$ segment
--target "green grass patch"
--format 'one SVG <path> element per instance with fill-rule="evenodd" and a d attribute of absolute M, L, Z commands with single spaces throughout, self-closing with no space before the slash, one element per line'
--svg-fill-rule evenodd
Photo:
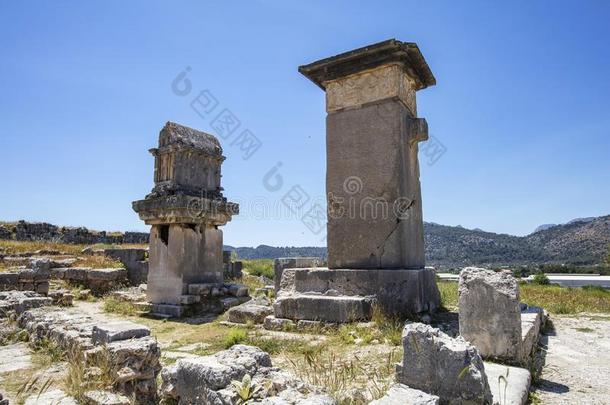
<path fill-rule="evenodd" d="M 573 314 L 586 312 L 593 313 L 610 313 L 610 291 L 602 288 L 593 287 L 573 288 L 551 285 L 520 284 L 520 291 L 521 301 L 531 306 L 538 306 L 543 308 L 554 314 Z M 437 282 L 441 295 L 441 302 L 442 306 L 448 309 L 456 309 L 458 301 L 458 284 L 454 282 Z"/>
<path fill-rule="evenodd" d="M 236 344 L 240 344 L 245 342 L 248 336 L 247 334 L 247 330 L 239 327 L 235 327 L 230 329 L 228 334 L 225 337 L 223 341 L 223 348 L 228 349 Z"/>
<path fill-rule="evenodd" d="M 458 282 L 442 281 L 438 281 L 437 284 L 440 293 L 441 301 L 441 307 L 445 309 L 450 311 L 457 310 L 458 306 Z"/>
<path fill-rule="evenodd" d="M 273 260 L 269 259 L 254 259 L 250 260 L 243 260 L 243 268 L 249 275 L 256 276 L 264 276 L 270 279 L 274 278 Z"/>
<path fill-rule="evenodd" d="M 119 300 L 113 297 L 105 297 L 104 300 L 103 310 L 108 313 L 113 313 L 128 316 L 135 316 L 140 312 L 137 308 L 133 303 Z"/>
<path fill-rule="evenodd" d="M 595 332 L 595 330 L 591 328 L 585 327 L 583 328 L 576 328 L 577 331 L 585 333 L 591 333 Z"/>

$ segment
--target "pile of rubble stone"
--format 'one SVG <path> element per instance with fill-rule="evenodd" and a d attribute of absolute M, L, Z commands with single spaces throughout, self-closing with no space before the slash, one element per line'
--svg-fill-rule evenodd
<path fill-rule="evenodd" d="M 162 382 L 161 391 L 164 398 L 175 400 L 182 404 L 210 404 L 229 405 L 243 403 L 253 404 L 320 405 L 333 405 L 335 401 L 321 390 L 298 379 L 293 375 L 273 366 L 269 355 L 258 348 L 244 345 L 235 345 L 229 349 L 212 355 L 181 359 L 174 365 L 166 368 L 161 372 Z M 235 389 L 242 386 L 243 390 Z"/>
<path fill-rule="evenodd" d="M 116 372 L 114 389 L 123 395 L 136 398 L 137 402 L 142 404 L 155 403 L 157 395 L 156 377 L 161 369 L 159 361 L 161 351 L 156 340 L 150 336 L 150 331 L 147 327 L 127 321 L 110 321 L 104 318 L 86 314 L 77 309 L 42 306 L 22 312 L 18 319 L 19 325 L 27 331 L 33 344 L 44 339 L 50 339 L 68 352 L 81 351 L 84 355 L 84 361 L 91 367 L 90 371 L 94 373 L 95 359 L 103 355 L 109 359 L 111 369 Z"/>

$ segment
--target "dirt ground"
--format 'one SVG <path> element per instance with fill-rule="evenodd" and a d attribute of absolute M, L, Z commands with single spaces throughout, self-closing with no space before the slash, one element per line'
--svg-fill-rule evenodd
<path fill-rule="evenodd" d="M 545 364 L 541 374 L 535 385 L 534 398 L 538 399 L 542 404 L 610 404 L 610 315 L 585 315 L 569 316 L 555 315 L 551 317 L 553 328 L 549 330 L 542 336 L 541 341 Z"/>

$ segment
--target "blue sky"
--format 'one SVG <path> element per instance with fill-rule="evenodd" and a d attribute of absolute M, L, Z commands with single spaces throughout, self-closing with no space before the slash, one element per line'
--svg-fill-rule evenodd
<path fill-rule="evenodd" d="M 218 101 L 218 108 L 227 108 L 263 143 L 248 160 L 232 139 L 221 140 L 227 158 L 222 168 L 225 196 L 242 204 L 242 214 L 224 228 L 225 243 L 235 245 L 325 245 L 323 232 L 315 234 L 298 219 L 279 212 L 283 195 L 297 185 L 315 201 L 323 198 L 325 175 L 324 93 L 296 71 L 299 65 L 389 38 L 417 43 L 436 77 L 438 86 L 418 92 L 418 113 L 428 121 L 431 133 L 447 150 L 432 166 L 420 155 L 425 221 L 520 235 L 529 233 L 539 224 L 564 222 L 576 217 L 610 215 L 610 73 L 610 3 L 602 1 L 429 2 L 385 2 L 323 1 L 289 2 L 263 0 L 243 2 L 167 1 L 38 1 L 0 2 L 0 119 L 0 172 L 2 176 L 0 220 L 24 219 L 110 230 L 147 230 L 131 208 L 131 201 L 144 197 L 152 187 L 153 160 L 147 149 L 156 146 L 158 132 L 168 119 L 212 133 L 212 115 L 198 115 L 189 104 L 204 89 Z M 192 91 L 187 97 L 172 93 L 172 80 L 188 66 Z M 281 189 L 269 192 L 262 179 L 280 161 Z"/>

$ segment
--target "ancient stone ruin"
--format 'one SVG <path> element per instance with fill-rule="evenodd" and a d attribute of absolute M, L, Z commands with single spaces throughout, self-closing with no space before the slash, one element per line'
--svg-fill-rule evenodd
<path fill-rule="evenodd" d="M 281 318 L 343 322 L 370 318 L 373 304 L 378 303 L 388 312 L 404 315 L 434 310 L 440 303 L 433 271 L 424 267 L 424 249 L 421 193 L 419 179 L 418 142 L 428 139 L 427 122 L 417 116 L 415 92 L 435 84 L 435 79 L 416 44 L 390 40 L 298 67 L 299 71 L 326 92 L 327 158 L 326 184 L 328 208 L 327 238 L 328 242 L 328 269 L 288 269 L 282 272 L 274 316 Z"/>
<path fill-rule="evenodd" d="M 159 146 L 150 150 L 155 158 L 154 187 L 151 193 L 143 200 L 133 202 L 133 208 L 147 225 L 151 225 L 147 297 L 153 305 L 153 312 L 164 315 L 181 316 L 184 306 L 201 302 L 202 296 L 192 291 L 206 290 L 217 295 L 203 295 L 204 301 L 213 298 L 217 302 L 228 290 L 223 284 L 223 274 L 222 231 L 218 228 L 231 220 L 231 216 L 238 213 L 238 205 L 227 201 L 222 193 L 221 180 L 221 165 L 225 158 L 218 140 L 212 135 L 174 123 L 168 122 L 159 133 Z M 222 302 L 217 308 L 227 307 Z"/>
<path fill-rule="evenodd" d="M 464 269 L 460 272 L 459 285 L 459 328 L 460 334 L 478 348 L 484 358 L 495 359 L 528 366 L 536 347 L 543 316 L 542 309 L 521 304 L 519 297 L 519 287 L 516 279 L 508 272 L 497 272 L 480 268 L 469 267 Z"/>

